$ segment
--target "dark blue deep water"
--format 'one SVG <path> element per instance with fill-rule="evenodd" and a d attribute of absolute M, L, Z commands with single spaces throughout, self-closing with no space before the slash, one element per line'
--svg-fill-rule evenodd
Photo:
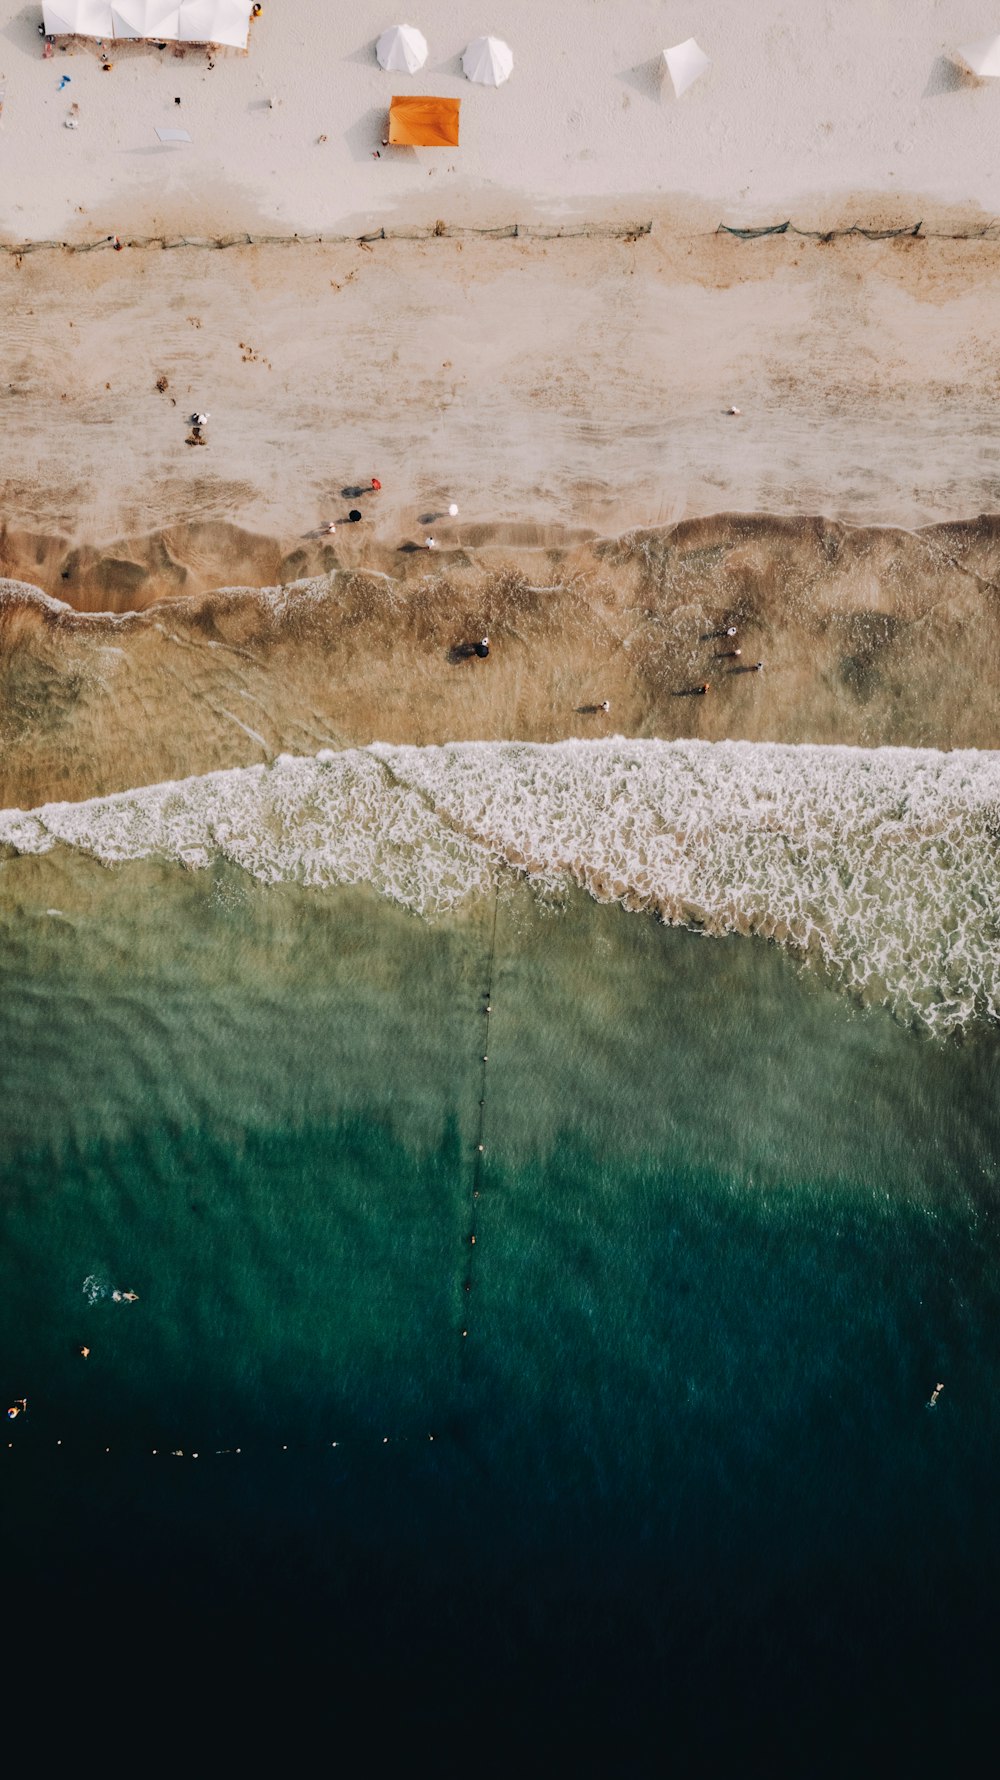
<path fill-rule="evenodd" d="M 781 1773 L 966 1771 L 991 1718 L 1000 1528 L 996 1506 L 1000 1392 L 996 1037 L 937 1044 L 851 1002 L 757 941 L 706 941 L 582 899 L 552 913 L 517 889 L 460 920 L 427 925 L 359 892 L 313 893 L 143 865 L 116 871 L 56 856 L 3 867 L 0 1366 L 7 1402 L 28 1396 L 2 1457 L 6 1619 L 17 1635 L 6 1684 L 71 1677 L 104 1744 L 139 1697 L 158 1739 L 204 1733 L 206 1706 L 230 1756 L 277 1732 L 289 1759 L 307 1730 L 323 1765 L 376 1774 L 429 1763 L 470 1772 Z"/>

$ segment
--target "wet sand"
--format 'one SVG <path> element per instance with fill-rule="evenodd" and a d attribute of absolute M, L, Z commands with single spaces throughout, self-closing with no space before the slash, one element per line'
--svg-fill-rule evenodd
<path fill-rule="evenodd" d="M 9 806 L 75 798 L 326 747 L 388 742 L 626 735 L 950 747 L 994 747 L 1000 734 L 1000 648 L 995 611 L 1000 571 L 1000 524 L 994 520 L 911 532 L 724 514 L 673 528 L 545 549 L 493 545 L 405 557 L 397 575 L 347 569 L 282 587 L 201 595 L 118 616 L 77 614 L 22 585 L 8 582 L 0 604 L 0 803 Z M 491 637 L 488 661 L 462 653 L 484 631 Z"/>
<path fill-rule="evenodd" d="M 426 514 L 460 505 L 448 541 L 475 542 L 470 526 L 502 524 L 610 534 L 722 511 L 824 514 L 856 523 L 915 526 L 1000 510 L 1000 321 L 995 302 L 1000 242 L 739 240 L 711 233 L 715 213 L 689 208 L 658 212 L 651 235 L 634 240 L 490 241 L 463 239 L 278 248 L 184 249 L 0 257 L 0 320 L 7 345 L 0 406 L 9 449 L 0 494 L 0 569 L 83 606 L 127 607 L 169 593 L 305 573 L 320 525 L 343 518 L 352 501 L 342 491 L 377 474 L 384 490 L 364 527 L 337 531 L 338 560 L 353 568 L 423 540 Z M 222 535 L 214 548 L 209 528 L 223 521 L 274 542 L 256 573 Z M 100 581 L 73 574 L 73 552 L 94 551 L 126 566 Z M 142 573 L 147 534 L 170 532 L 161 575 Z M 204 446 L 187 444 L 191 412 L 211 413 Z"/>
<path fill-rule="evenodd" d="M 0 574 L 12 578 L 0 615 L 0 801 L 26 806 L 342 744 L 609 734 L 995 747 L 1000 731 L 997 522 L 1000 507 L 999 324 L 994 297 L 1000 242 L 926 240 L 805 242 L 789 235 L 750 243 L 712 234 L 691 207 L 660 213 L 649 236 L 548 241 L 449 239 L 307 246 L 0 256 L 0 303 L 10 347 L 0 401 L 12 452 L 3 489 Z M 487 665 L 450 655 L 487 630 L 493 646 Z M 712 634 L 732 621 L 743 656 L 729 660 Z M 210 412 L 203 446 L 189 443 L 193 410 Z M 381 494 L 351 494 L 376 474 Z"/>

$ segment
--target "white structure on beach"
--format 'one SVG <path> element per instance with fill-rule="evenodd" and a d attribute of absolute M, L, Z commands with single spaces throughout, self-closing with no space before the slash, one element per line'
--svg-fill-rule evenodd
<path fill-rule="evenodd" d="M 46 36 L 80 35 L 104 40 L 143 39 L 217 44 L 246 49 L 253 0 L 114 0 L 43 0 L 43 19 Z"/>
<path fill-rule="evenodd" d="M 680 44 L 664 50 L 663 55 L 677 98 L 681 97 L 710 66 L 711 62 L 694 39 L 690 38 Z"/>
<path fill-rule="evenodd" d="M 425 37 L 418 29 L 407 24 L 392 27 L 381 34 L 376 43 L 376 54 L 380 66 L 387 71 L 414 73 L 425 65 L 428 55 L 428 47 Z"/>
<path fill-rule="evenodd" d="M 508 45 L 496 37 L 484 36 L 475 39 L 468 45 L 462 57 L 463 70 L 468 79 L 477 83 L 498 86 L 508 79 L 513 69 L 513 55 Z"/>
<path fill-rule="evenodd" d="M 113 37 L 113 25 L 110 0 L 60 0 L 57 5 L 43 4 L 44 31 L 48 36 L 75 35 Z"/>
<path fill-rule="evenodd" d="M 981 78 L 1000 78 L 1000 35 L 963 46 L 956 52 L 972 73 Z"/>

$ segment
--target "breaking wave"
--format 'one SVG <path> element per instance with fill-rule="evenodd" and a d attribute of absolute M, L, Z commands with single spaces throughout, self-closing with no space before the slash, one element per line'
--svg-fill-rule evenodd
<path fill-rule="evenodd" d="M 770 938 L 814 959 L 860 998 L 942 1033 L 1000 1014 L 998 835 L 1000 831 L 1000 753 L 767 744 L 613 740 L 551 744 L 475 743 L 423 748 L 380 745 L 213 774 L 77 803 L 0 813 L 0 843 L 15 853 L 42 853 L 62 842 L 108 864 L 159 856 L 197 869 L 224 858 L 264 881 L 326 886 L 364 883 L 424 916 L 446 913 L 491 890 L 501 872 L 514 869 L 550 892 L 581 885 L 595 897 L 714 934 L 750 933 Z"/>

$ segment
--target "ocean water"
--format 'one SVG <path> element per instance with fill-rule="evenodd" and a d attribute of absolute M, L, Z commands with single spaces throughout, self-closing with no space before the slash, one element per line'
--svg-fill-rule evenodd
<path fill-rule="evenodd" d="M 988 1722 L 1000 1543 L 994 1485 L 1000 1401 L 997 1111 L 1000 1061 L 993 1011 L 992 757 L 745 749 L 735 763 L 696 745 L 667 758 L 618 743 L 589 765 L 581 750 L 377 751 L 4 818 L 0 881 L 0 1355 L 7 1400 L 29 1399 L 1 1451 L 9 1598 L 62 1654 L 115 1652 L 110 1677 L 179 1663 L 222 1686 L 217 1651 L 284 1710 L 305 1692 L 336 1738 L 356 1720 L 373 1740 L 366 1767 L 435 1738 L 479 1772 L 558 1764 L 594 1772 L 919 1770 Z M 751 886 L 718 914 L 712 885 Z M 705 811 L 733 836 L 728 867 Z"/>

